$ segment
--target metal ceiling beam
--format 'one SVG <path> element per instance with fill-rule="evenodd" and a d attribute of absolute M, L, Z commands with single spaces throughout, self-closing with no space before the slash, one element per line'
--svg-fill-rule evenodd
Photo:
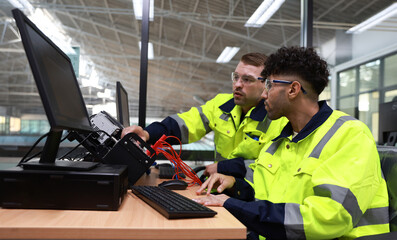
<path fill-rule="evenodd" d="M 156 17 L 165 18 L 170 17 L 175 19 L 175 17 L 185 19 L 189 18 L 195 21 L 207 21 L 210 17 L 212 22 L 221 22 L 228 21 L 226 22 L 245 23 L 249 17 L 240 16 L 236 16 L 213 14 L 210 15 L 206 14 L 197 14 L 189 12 L 179 12 L 175 14 L 169 14 L 168 10 L 164 10 L 157 8 L 155 12 Z M 39 4 L 35 4 L 35 6 L 49 9 L 60 10 L 66 12 L 81 12 L 88 13 L 109 14 L 107 13 L 127 15 L 134 16 L 132 9 L 128 9 L 108 8 L 110 9 L 87 6 L 84 8 L 80 6 L 73 6 L 76 8 L 68 8 L 74 5 Z M 279 25 L 295 27 L 300 27 L 300 19 L 293 20 L 289 19 L 270 19 L 265 25 Z M 322 28 L 334 29 L 334 27 L 338 27 L 338 25 L 343 25 L 347 29 L 354 25 L 350 23 L 321 22 L 314 21 L 314 27 L 318 26 Z M 328 12 L 335 8 L 334 6 L 329 9 L 325 12 Z M 345 0 L 341 0 L 341 2 L 346 2 Z M 349 2 L 347 6 L 351 4 Z M 339 6 L 340 2 L 337 3 Z M 351 1 L 352 3 L 355 1 Z"/>
<path fill-rule="evenodd" d="M 122 51 L 120 52 L 124 52 L 123 43 L 122 45 L 119 37 L 118 32 L 114 32 L 117 40 L 118 45 L 121 49 Z M 92 20 L 91 24 L 92 24 L 94 29 L 98 36 L 102 36 L 98 28 L 95 24 L 94 25 Z M 111 27 L 112 25 L 114 28 L 114 23 L 111 14 L 108 14 L 111 23 Z M 87 8 L 85 4 L 82 0 L 80 0 L 81 4 L 85 10 Z M 101 39 L 98 41 L 102 42 L 103 46 L 104 44 L 105 46 L 103 38 L 99 38 Z M 105 0 L 105 6 L 108 7 L 107 0 Z M 124 60 L 127 65 L 128 65 L 128 62 L 125 60 Z M 129 71 L 129 69 L 126 70 Z M 106 7 L 105 9 L 107 9 Z M 109 13 L 109 10 L 108 11 Z"/>
<path fill-rule="evenodd" d="M 164 60 L 177 61 L 186 61 L 199 62 L 216 63 L 216 59 L 206 58 L 179 58 L 169 57 L 171 58 L 165 57 L 154 57 L 156 58 L 150 61 L 160 61 Z M 96 35 L 81 31 L 81 30 L 66 26 L 63 26 L 64 29 L 71 31 L 77 32 L 78 34 L 85 35 L 96 38 L 100 38 L 102 37 Z M 110 64 L 114 65 L 114 61 L 113 63 L 109 58 L 98 58 L 98 60 L 105 61 L 107 66 L 108 65 Z M 124 57 L 134 59 L 139 57 L 135 55 L 130 56 L 126 55 L 119 55 L 119 57 Z M 170 65 L 166 65 L 162 64 L 162 68 L 173 70 Z M 105 41 L 108 41 L 112 43 L 118 43 L 118 42 L 108 39 L 101 38 Z M 181 69 L 177 68 L 179 72 L 184 73 Z M 235 66 L 233 61 L 228 64 L 233 64 L 233 66 Z M 131 66 L 127 65 L 126 68 L 131 68 Z M 198 78 L 203 79 L 207 79 L 204 77 Z M 101 56 L 101 53 L 96 55 Z M 82 53 L 80 54 L 84 55 L 86 54 Z M 86 55 L 89 56 L 93 56 L 91 55 Z M 115 57 L 117 56 L 112 56 Z"/>
<path fill-rule="evenodd" d="M 203 60 L 199 58 L 178 57 L 175 57 L 155 56 L 154 58 L 150 60 L 150 62 L 161 61 L 165 61 L 184 62 L 193 62 L 212 63 L 216 63 L 216 59 L 210 60 Z M 122 58 L 138 60 L 140 59 L 140 56 L 136 55 L 110 54 L 94 54 L 96 55 L 88 54 L 81 54 L 81 55 L 92 58 L 100 58 L 105 57 L 118 58 Z M 228 63 L 232 64 L 236 64 L 237 66 L 238 61 L 231 61 Z"/>
<path fill-rule="evenodd" d="M 185 30 L 185 34 L 182 40 L 182 50 L 184 50 L 186 43 L 187 40 L 190 34 L 190 32 L 192 24 L 189 23 L 186 32 Z M 196 0 L 195 4 L 192 11 L 194 13 L 196 11 L 200 0 Z M 176 70 L 179 66 L 179 62 L 178 61 L 175 67 L 175 69 L 172 75 L 173 76 L 175 76 Z M 182 54 L 182 51 L 179 51 L 179 58 Z"/>
<path fill-rule="evenodd" d="M 139 60 L 140 56 L 134 55 L 130 55 L 108 54 L 94 54 L 96 55 L 86 54 L 82 53 L 81 55 L 84 56 L 88 56 L 93 59 L 97 59 L 102 62 L 103 62 L 102 66 L 104 67 L 101 68 L 111 69 L 105 66 L 114 65 L 114 62 L 107 57 L 120 58 L 136 59 Z M 150 61 L 160 61 L 164 60 L 177 61 L 199 61 L 198 59 L 188 58 L 182 58 L 180 59 L 176 58 L 158 57 Z M 98 38 L 100 38 L 100 36 L 84 32 L 80 30 L 65 26 L 63 27 L 68 30 L 75 31 L 82 35 L 87 35 L 91 37 Z M 132 66 L 128 65 L 124 65 L 122 66 L 118 65 L 115 67 L 123 67 L 126 69 L 135 70 L 136 75 L 140 74 L 139 73 L 136 69 L 130 67 Z M 171 70 L 174 68 L 170 68 L 169 65 L 164 65 L 163 68 Z M 108 41 L 114 43 L 119 43 L 117 42 L 112 40 L 106 39 L 103 40 Z M 209 63 L 215 62 L 215 60 L 210 60 Z M 118 70 L 113 72 L 118 73 Z M 180 69 L 177 71 L 181 71 Z M 161 77 L 163 76 L 158 76 Z M 206 78 L 201 78 L 204 79 Z"/>
<path fill-rule="evenodd" d="M 68 14 L 64 12 L 57 10 L 53 10 L 59 14 L 66 15 L 67 15 L 77 20 L 89 23 L 111 30 L 116 31 L 118 32 L 137 39 L 138 41 L 141 37 L 137 34 L 131 33 L 130 31 L 119 29 L 121 28 L 115 28 L 108 25 L 92 21 L 72 14 Z M 207 57 L 199 54 L 197 54 L 191 51 L 183 50 L 180 49 L 179 46 L 169 45 L 171 44 L 165 44 L 157 39 L 152 38 L 151 42 L 154 44 L 170 49 L 174 51 L 183 51 L 183 53 L 192 56 L 201 58 L 206 61 L 210 60 L 214 60 L 212 59 Z"/>
<path fill-rule="evenodd" d="M 243 41 L 254 45 L 260 47 L 266 47 L 276 49 L 278 48 L 278 46 L 255 39 L 252 38 L 245 35 L 241 34 L 222 28 L 197 20 L 187 17 L 182 16 L 177 13 L 171 11 L 159 9 L 154 8 L 158 11 L 161 12 L 161 11 L 165 12 L 170 16 L 175 18 L 176 19 L 186 22 L 188 22 L 195 25 L 204 27 L 209 30 L 214 32 L 218 32 Z"/>
<path fill-rule="evenodd" d="M 237 0 L 229 13 L 228 18 L 225 19 L 221 26 L 221 28 L 224 28 L 229 18 L 233 15 L 234 11 L 238 5 L 240 1 L 241 0 Z M 204 54 L 208 53 L 219 36 L 221 34 L 218 32 L 216 32 L 215 35 L 209 45 L 210 46 L 206 46 L 206 48 Z M 189 78 L 189 82 L 190 82 L 196 71 L 192 71 L 192 72 Z M 196 70 L 200 66 L 202 62 L 199 62 L 196 66 Z M 237 63 L 233 66 L 235 66 L 238 64 L 238 60 Z M 219 71 L 221 68 L 218 69 L 218 70 Z M 231 63 L 233 62 L 228 62 Z"/>

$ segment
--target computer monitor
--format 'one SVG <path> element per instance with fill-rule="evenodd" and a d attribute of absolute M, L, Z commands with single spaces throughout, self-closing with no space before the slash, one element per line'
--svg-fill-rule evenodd
<path fill-rule="evenodd" d="M 88 132 L 92 131 L 86 107 L 69 57 L 44 34 L 18 9 L 13 9 L 12 13 L 14 17 L 21 36 L 22 41 L 37 87 L 40 96 L 50 125 L 50 130 L 39 161 L 31 161 L 21 164 L 25 167 L 36 168 L 55 168 L 64 166 L 66 161 L 56 161 L 56 158 L 62 135 L 63 130 L 71 130 L 84 132 Z M 90 168 L 98 163 L 86 163 L 87 167 Z"/>
<path fill-rule="evenodd" d="M 397 99 L 392 99 L 395 101 L 379 104 L 379 139 L 378 144 L 383 145 L 387 145 L 394 146 L 397 142 Z"/>
<path fill-rule="evenodd" d="M 128 95 L 126 91 L 122 85 L 118 80 L 116 85 L 117 99 L 116 103 L 117 111 L 117 117 L 119 122 L 125 127 L 131 126 L 130 125 L 130 120 L 128 100 Z"/>

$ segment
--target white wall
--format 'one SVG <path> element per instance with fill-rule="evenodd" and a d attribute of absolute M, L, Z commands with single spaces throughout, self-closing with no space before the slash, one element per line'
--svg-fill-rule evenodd
<path fill-rule="evenodd" d="M 372 53 L 377 52 L 382 49 L 384 49 L 396 44 L 397 42 L 397 32 L 375 31 L 366 31 L 360 34 L 354 34 L 353 37 L 352 48 L 353 46 L 353 59 L 364 57 Z"/>

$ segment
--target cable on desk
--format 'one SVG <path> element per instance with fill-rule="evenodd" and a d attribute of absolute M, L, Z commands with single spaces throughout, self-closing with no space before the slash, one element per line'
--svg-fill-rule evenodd
<path fill-rule="evenodd" d="M 155 151 L 157 155 L 161 153 L 162 154 L 174 165 L 175 173 L 174 177 L 172 178 L 177 178 L 182 173 L 186 176 L 184 179 L 189 185 L 187 186 L 192 186 L 195 184 L 203 185 L 201 181 L 195 172 L 186 163 L 182 161 L 180 157 L 182 148 L 181 140 L 174 136 L 167 136 L 163 135 L 152 147 Z M 167 142 L 166 141 L 167 138 L 173 138 L 177 139 L 180 144 L 180 149 L 179 154 L 175 151 L 171 145 Z M 190 180 L 186 179 L 189 178 Z"/>

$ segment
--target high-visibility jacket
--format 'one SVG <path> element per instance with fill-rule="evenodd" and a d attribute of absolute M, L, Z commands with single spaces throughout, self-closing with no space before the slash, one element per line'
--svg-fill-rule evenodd
<path fill-rule="evenodd" d="M 256 201 L 247 202 L 230 197 L 223 206 L 227 209 L 251 230 L 270 239 L 353 239 L 357 237 L 389 232 L 388 197 L 386 182 L 382 176 L 379 157 L 374 139 L 368 127 L 363 123 L 339 111 L 334 111 L 324 102 L 319 102 L 320 110 L 303 129 L 292 139 L 292 128 L 289 122 L 279 136 L 264 147 L 255 163 L 251 164 L 246 176 L 254 190 Z M 247 187 L 247 182 L 238 180 L 235 187 L 235 196 L 244 195 L 242 191 Z"/>
<path fill-rule="evenodd" d="M 214 141 L 217 152 L 224 158 L 229 158 L 242 157 L 246 159 L 256 159 L 262 147 L 269 141 L 278 135 L 287 122 L 286 118 L 275 121 L 272 121 L 266 118 L 267 113 L 264 107 L 263 101 L 251 109 L 243 117 L 241 106 L 234 104 L 233 94 L 220 94 L 199 107 L 192 107 L 188 112 L 180 113 L 168 117 L 161 122 L 154 123 L 145 128 L 150 133 L 150 143 L 154 143 L 164 134 L 168 136 L 172 135 L 178 137 L 182 143 L 191 143 L 199 140 L 212 130 L 214 133 Z"/>

